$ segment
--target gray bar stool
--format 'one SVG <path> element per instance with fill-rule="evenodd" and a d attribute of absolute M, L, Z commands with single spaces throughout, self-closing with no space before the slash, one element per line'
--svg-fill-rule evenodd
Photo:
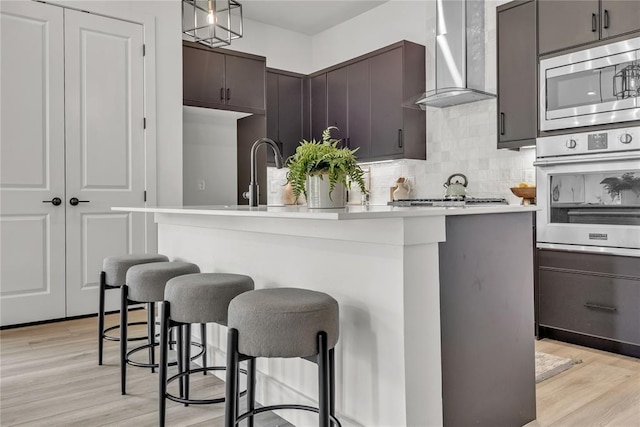
<path fill-rule="evenodd" d="M 226 367 L 208 366 L 204 356 L 202 368 L 190 369 L 190 325 L 196 323 L 204 324 L 209 323 L 216 323 L 226 326 L 228 306 L 232 299 L 241 294 L 254 289 L 254 282 L 251 277 L 245 275 L 222 273 L 202 273 L 178 276 L 168 281 L 165 288 L 161 316 L 159 382 L 159 425 L 164 427 L 166 415 L 166 399 L 186 404 L 203 404 L 220 403 L 225 401 L 225 397 L 202 400 L 189 399 L 189 374 L 226 369 Z M 182 339 L 178 338 L 178 347 L 183 346 L 179 357 L 179 374 L 167 378 L 168 363 L 167 358 L 169 343 L 169 329 L 176 326 L 184 329 L 182 333 Z M 180 398 L 167 392 L 167 385 L 176 379 L 181 379 Z"/>
<path fill-rule="evenodd" d="M 295 409 L 319 413 L 319 427 L 328 427 L 332 424 L 341 425 L 335 417 L 335 363 L 334 350 L 339 334 L 339 309 L 337 301 L 327 294 L 309 290 L 293 288 L 276 288 L 250 291 L 239 295 L 230 302 L 228 313 L 228 326 L 225 427 L 234 427 L 246 418 L 252 427 L 254 415 L 268 411 L 283 409 Z M 315 362 L 318 366 L 319 394 L 318 408 L 306 405 L 288 404 L 271 405 L 255 409 L 255 361 L 256 357 L 279 358 L 289 358 L 300 357 Z M 238 385 L 239 363 L 247 359 L 247 412 L 239 414 L 239 404 Z"/>
<path fill-rule="evenodd" d="M 187 274 L 199 273 L 199 267 L 193 263 L 175 262 L 162 262 L 142 264 L 131 267 L 126 274 L 126 282 L 122 287 L 120 321 L 120 355 L 121 377 L 121 393 L 126 395 L 126 368 L 127 364 L 134 366 L 150 368 L 153 372 L 156 367 L 154 351 L 157 344 L 155 340 L 155 303 L 164 301 L 164 291 L 167 281 L 175 277 Z M 148 344 L 137 347 L 127 352 L 127 330 L 125 326 L 128 322 L 127 306 L 136 303 L 147 303 L 148 316 Z M 132 361 L 129 357 L 133 354 L 147 347 L 149 351 L 149 363 L 140 363 Z"/>
<path fill-rule="evenodd" d="M 130 267 L 141 264 L 160 262 L 168 262 L 169 260 L 166 256 L 157 254 L 128 254 L 126 255 L 114 256 L 108 257 L 103 260 L 103 268 L 100 274 L 99 291 L 98 334 L 98 364 L 103 365 L 103 350 L 104 340 L 115 341 L 119 341 L 118 337 L 109 335 L 108 332 L 120 327 L 120 325 L 115 325 L 105 329 L 105 291 L 113 289 L 120 289 L 125 282 L 127 272 Z M 141 337 L 136 337 L 128 338 L 129 341 L 134 341 L 147 339 L 146 335 Z M 146 322 L 135 322 L 127 324 L 130 326 L 147 324 Z"/>

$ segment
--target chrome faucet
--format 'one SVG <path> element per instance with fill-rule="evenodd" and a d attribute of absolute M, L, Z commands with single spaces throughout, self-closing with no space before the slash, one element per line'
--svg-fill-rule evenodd
<path fill-rule="evenodd" d="M 283 166 L 283 158 L 277 145 L 273 140 L 266 138 L 259 138 L 252 146 L 250 156 L 250 162 L 251 174 L 250 178 L 249 191 L 243 193 L 243 197 L 249 200 L 249 206 L 256 207 L 258 206 L 259 192 L 259 187 L 257 183 L 257 167 L 255 158 L 257 150 L 261 144 L 267 144 L 273 149 L 275 158 L 276 168 L 281 169 Z"/>

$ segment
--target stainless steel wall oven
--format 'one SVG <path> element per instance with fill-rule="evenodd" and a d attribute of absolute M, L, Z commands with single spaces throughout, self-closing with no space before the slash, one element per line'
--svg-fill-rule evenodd
<path fill-rule="evenodd" d="M 537 142 L 537 202 L 541 209 L 537 215 L 537 244 L 539 248 L 570 250 L 640 257 L 640 127 L 627 128 L 539 138 Z"/>

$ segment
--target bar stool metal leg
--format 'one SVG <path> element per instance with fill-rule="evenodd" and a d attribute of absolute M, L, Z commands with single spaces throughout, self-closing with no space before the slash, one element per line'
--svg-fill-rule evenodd
<path fill-rule="evenodd" d="M 201 362 L 203 367 L 209 366 L 207 364 L 207 346 L 206 329 L 206 325 L 205 323 L 201 323 L 201 341 L 200 341 L 205 351 L 203 353 Z M 203 375 L 207 375 L 207 370 L 203 370 Z"/>
<path fill-rule="evenodd" d="M 329 370 L 328 364 L 329 358 L 327 342 L 327 336 L 326 332 L 320 332 L 318 335 L 318 355 L 317 359 L 318 371 L 319 395 L 319 427 L 330 427 L 330 401 Z"/>
<path fill-rule="evenodd" d="M 160 396 L 159 403 L 159 426 L 164 427 L 166 416 L 166 401 L 165 397 L 167 389 L 168 352 L 169 342 L 169 328 L 168 324 L 169 314 L 169 306 L 166 302 L 162 303 L 161 314 L 160 352 L 159 381 Z"/>
<path fill-rule="evenodd" d="M 105 295 L 105 273 L 103 270 L 100 274 L 99 285 L 99 300 L 98 323 L 98 365 L 103 365 L 103 353 L 104 331 L 104 325 Z"/>
<path fill-rule="evenodd" d="M 256 368 L 256 358 L 250 358 L 247 362 L 247 412 L 252 412 L 255 408 L 255 396 Z M 252 414 L 247 421 L 247 427 L 254 427 L 254 418 Z M 239 401 L 239 396 L 236 400 Z"/>
<path fill-rule="evenodd" d="M 147 303 L 147 317 L 148 327 L 149 361 L 151 365 L 155 365 L 155 303 Z M 152 367 L 150 372 L 154 373 L 156 369 Z"/>
<path fill-rule="evenodd" d="M 335 418 L 335 350 L 333 347 L 329 352 L 329 377 L 330 399 L 330 413 L 331 417 Z M 337 425 L 331 420 L 331 426 Z"/>
<path fill-rule="evenodd" d="M 191 355 L 191 324 L 184 324 L 184 348 L 183 355 L 184 359 L 183 366 L 183 372 L 189 371 L 191 367 L 190 361 Z M 185 374 L 183 385 L 184 385 L 184 390 L 183 394 L 185 399 L 189 399 L 189 390 L 190 376 Z M 189 406 L 186 402 L 184 406 Z"/>
<path fill-rule="evenodd" d="M 183 342 L 184 338 L 183 328 L 182 325 L 176 328 L 177 342 L 176 340 L 177 358 L 177 362 L 178 372 L 180 373 L 184 372 L 184 358 L 183 354 L 184 348 Z M 181 376 L 179 379 L 179 396 L 184 399 L 184 378 Z"/>
<path fill-rule="evenodd" d="M 120 356 L 121 378 L 121 394 L 126 395 L 126 372 L 127 364 L 126 360 L 127 346 L 127 334 L 128 312 L 127 308 L 128 302 L 128 286 L 124 284 L 121 288 L 121 300 L 120 323 Z"/>
<path fill-rule="evenodd" d="M 225 427 L 234 427 L 237 416 L 237 402 L 239 399 L 237 398 L 238 366 L 239 363 L 237 350 L 238 342 L 238 331 L 235 329 L 228 329 L 227 354 L 226 388 L 226 397 L 233 397 L 234 402 L 227 400 L 225 407 Z"/>

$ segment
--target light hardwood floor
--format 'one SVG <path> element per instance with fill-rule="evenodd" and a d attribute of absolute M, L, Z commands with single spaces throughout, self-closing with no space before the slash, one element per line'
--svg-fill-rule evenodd
<path fill-rule="evenodd" d="M 105 366 L 97 367 L 96 332 L 96 318 L 83 319 L 0 331 L 0 426 L 133 426 L 137 427 L 157 425 L 157 375 L 151 375 L 148 370 L 130 367 L 128 371 L 128 395 L 121 397 L 119 388 L 118 343 L 107 342 L 105 346 Z M 633 427 L 640 426 L 640 360 L 547 340 L 536 342 L 536 350 L 567 357 L 582 359 L 582 363 L 537 385 L 537 419 L 526 427 L 569 427 L 600 426 Z M 191 406 L 187 407 L 168 401 L 168 426 L 223 426 L 223 405 Z M 192 381 L 193 393 L 200 397 L 224 394 L 224 384 L 211 375 L 206 376 L 196 375 Z M 276 426 L 281 423 L 272 419 L 259 422 L 263 426 Z M 132 319 L 142 320 L 145 312 L 133 312 Z M 108 324 L 116 323 L 117 316 L 108 316 Z"/>

